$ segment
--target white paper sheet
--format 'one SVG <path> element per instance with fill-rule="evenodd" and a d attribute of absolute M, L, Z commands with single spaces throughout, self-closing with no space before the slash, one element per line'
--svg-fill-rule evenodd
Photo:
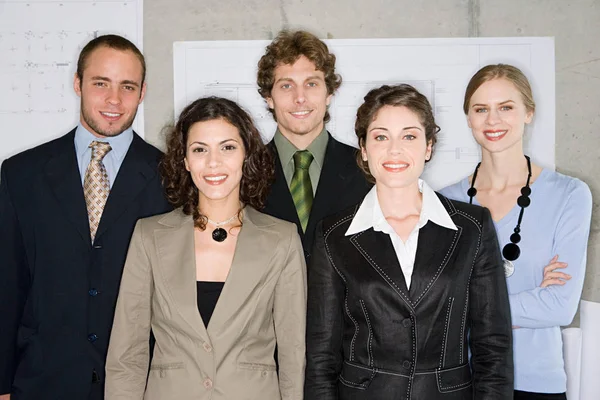
<path fill-rule="evenodd" d="M 562 330 L 563 346 L 563 350 L 567 380 L 567 398 L 570 400 L 580 400 L 581 366 L 582 333 L 580 328 L 567 328 Z"/>
<path fill-rule="evenodd" d="M 410 83 L 425 94 L 433 105 L 436 121 L 442 128 L 432 161 L 427 165 L 424 177 L 434 189 L 448 185 L 471 173 L 480 157 L 480 151 L 470 132 L 462 108 L 464 92 L 470 78 L 481 66 L 500 62 L 512 64 L 522 69 L 531 81 L 537 106 L 536 116 L 526 137 L 527 151 L 538 164 L 554 169 L 555 121 L 555 89 L 554 42 L 552 38 L 463 38 L 459 39 L 390 39 L 330 40 L 325 41 L 337 58 L 337 69 L 344 79 L 330 106 L 331 120 L 327 128 L 338 140 L 356 146 L 354 127 L 356 111 L 368 90 L 383 84 Z M 205 41 L 201 42 L 175 42 L 174 47 L 174 98 L 176 115 L 189 103 L 202 96 L 215 95 L 229 98 L 239 103 L 251 113 L 265 140 L 271 140 L 276 127 L 264 101 L 257 92 L 256 79 L 257 63 L 269 41 Z"/>
<path fill-rule="evenodd" d="M 600 399 L 600 303 L 593 302 L 582 300 L 580 306 L 580 323 L 582 334 L 581 381 L 580 396 L 580 400 L 596 400 Z"/>
<path fill-rule="evenodd" d="M 73 91 L 73 79 L 80 50 L 91 39 L 102 34 L 115 33 L 125 36 L 141 48 L 142 42 L 142 0 L 124 0 L 119 2 L 103 0 L 36 1 L 8 0 L 0 3 L 0 162 L 11 155 L 67 133 L 79 121 L 79 99 Z M 143 136 L 143 110 L 140 106 L 134 126 L 135 131 Z"/>

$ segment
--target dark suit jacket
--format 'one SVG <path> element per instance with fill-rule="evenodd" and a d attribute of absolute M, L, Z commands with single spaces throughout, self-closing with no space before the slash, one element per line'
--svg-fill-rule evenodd
<path fill-rule="evenodd" d="M 487 209 L 440 197 L 458 230 L 451 230 L 429 222 L 419 232 L 418 245 L 410 289 L 406 287 L 405 279 L 389 236 L 371 229 L 349 236 L 345 235 L 358 206 L 325 219 L 318 231 L 310 270 L 308 286 L 306 400 L 352 399 L 357 400 L 388 399 L 441 400 L 464 400 L 513 399 L 513 383 L 512 332 L 507 288 L 493 222 Z M 472 353 L 471 366 L 468 362 L 468 346 Z"/>
<path fill-rule="evenodd" d="M 330 134 L 327 146 L 325 156 L 306 231 L 302 230 L 294 203 L 286 181 L 276 147 L 273 141 L 268 145 L 275 155 L 275 179 L 265 207 L 262 212 L 296 224 L 301 238 L 307 263 L 308 263 L 314 240 L 314 234 L 317 223 L 325 217 L 345 209 L 361 201 L 367 193 L 372 185 L 367 182 L 362 171 L 357 166 L 355 156 L 357 149 L 337 141 Z"/>
<path fill-rule="evenodd" d="M 90 239 L 87 212 L 75 151 L 73 130 L 67 135 L 9 158 L 2 165 L 0 188 L 0 298 L 0 393 L 12 393 L 12 400 L 86 399 L 91 391 L 101 391 L 104 380 L 104 366 L 120 280 L 131 235 L 137 219 L 167 211 L 171 208 L 165 199 L 157 170 L 161 153 L 135 134 L 109 195 L 93 246 Z"/>

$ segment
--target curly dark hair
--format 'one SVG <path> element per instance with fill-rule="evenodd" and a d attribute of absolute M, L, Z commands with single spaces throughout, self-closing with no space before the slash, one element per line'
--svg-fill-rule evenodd
<path fill-rule="evenodd" d="M 355 130 L 360 148 L 365 147 L 368 126 L 376 117 L 379 110 L 385 106 L 405 107 L 415 113 L 419 118 L 421 123 L 425 129 L 426 142 L 434 147 L 437 140 L 437 134 L 441 129 L 435 122 L 433 111 L 430 103 L 427 98 L 412 86 L 407 84 L 400 84 L 392 86 L 386 85 L 370 90 L 364 98 L 363 104 L 358 108 L 355 125 Z M 367 162 L 362 159 L 360 150 L 356 156 L 356 160 L 359 167 L 363 172 L 369 182 L 375 183 L 375 178 L 371 175 Z"/>
<path fill-rule="evenodd" d="M 167 150 L 160 163 L 159 168 L 168 201 L 176 208 L 181 207 L 185 214 L 193 216 L 195 226 L 203 230 L 206 229 L 207 217 L 201 214 L 199 207 L 199 192 L 191 177 L 190 173 L 186 170 L 184 160 L 186 152 L 189 130 L 195 123 L 200 122 L 221 119 L 226 121 L 238 129 L 245 151 L 245 157 L 242 169 L 242 176 L 240 184 L 240 201 L 245 205 L 249 205 L 259 210 L 263 208 L 274 176 L 274 164 L 271 152 L 262 141 L 261 137 L 250 116 L 236 103 L 227 99 L 216 97 L 205 97 L 197 100 L 187 106 L 181 113 L 175 126 L 169 130 L 167 137 Z M 239 216 L 241 224 L 241 209 Z"/>
<path fill-rule="evenodd" d="M 325 76 L 325 81 L 328 94 L 332 96 L 342 83 L 341 75 L 335 73 L 335 66 L 336 58 L 334 54 L 330 53 L 326 44 L 311 33 L 304 31 L 291 31 L 283 30 L 277 36 L 266 48 L 265 54 L 260 59 L 258 65 L 257 83 L 259 87 L 258 92 L 265 99 L 270 98 L 275 78 L 275 69 L 280 65 L 289 65 L 293 64 L 303 55 L 314 64 L 316 69 L 323 72 Z M 330 115 L 327 110 L 324 117 L 324 122 L 327 123 L 330 119 Z M 276 116 L 274 110 L 268 108 L 275 120 Z"/>

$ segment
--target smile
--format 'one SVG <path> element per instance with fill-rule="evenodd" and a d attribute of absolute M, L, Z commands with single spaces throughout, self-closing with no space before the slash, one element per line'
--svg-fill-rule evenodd
<path fill-rule="evenodd" d="M 212 176 L 204 176 L 205 181 L 212 185 L 218 185 L 222 183 L 226 180 L 228 176 L 226 175 L 214 175 Z"/>
<path fill-rule="evenodd" d="M 395 163 L 387 162 L 381 165 L 385 168 L 385 170 L 392 172 L 399 172 L 404 170 L 408 168 L 410 164 L 404 163 Z"/>
<path fill-rule="evenodd" d="M 311 110 L 306 110 L 308 111 L 303 111 L 291 112 L 291 114 L 295 117 L 300 117 L 300 118 L 308 115 L 313 111 Z"/>
<path fill-rule="evenodd" d="M 107 118 L 114 119 L 118 118 L 123 114 L 119 113 L 103 112 L 100 112 L 100 114 Z"/>
<path fill-rule="evenodd" d="M 507 130 L 502 130 L 498 131 L 484 131 L 484 134 L 487 139 L 493 141 L 500 140 L 507 132 Z"/>

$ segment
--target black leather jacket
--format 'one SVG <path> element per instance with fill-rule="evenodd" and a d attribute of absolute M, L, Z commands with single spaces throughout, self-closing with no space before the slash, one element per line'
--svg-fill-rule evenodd
<path fill-rule="evenodd" d="M 429 222 L 419 230 L 418 246 L 410 290 L 406 286 L 405 280 L 389 236 L 372 228 L 354 235 L 344 236 L 359 206 L 327 218 L 318 228 L 308 282 L 306 400 L 351 399 L 355 400 L 396 399 L 432 400 L 477 399 L 513 399 L 512 331 L 507 289 L 495 230 L 489 211 L 481 207 L 449 200 L 438 194 L 458 230 L 451 230 Z M 469 348 L 472 355 L 470 365 L 468 361 Z"/>

